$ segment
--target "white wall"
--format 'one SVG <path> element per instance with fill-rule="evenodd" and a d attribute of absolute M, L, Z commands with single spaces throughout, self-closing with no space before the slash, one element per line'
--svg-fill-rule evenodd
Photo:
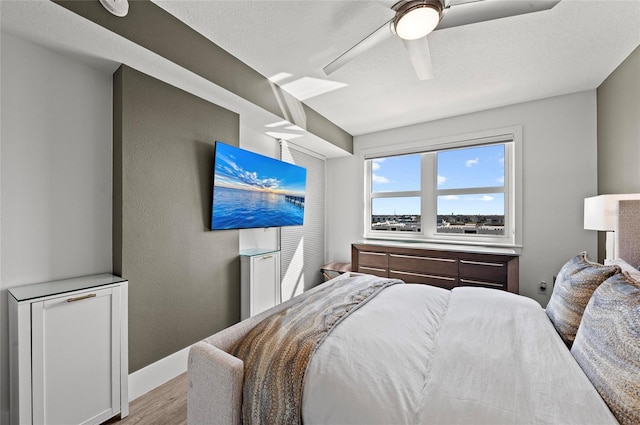
<path fill-rule="evenodd" d="M 537 294 L 538 281 L 543 280 L 549 282 L 567 260 L 584 249 L 595 259 L 597 254 L 597 233 L 583 230 L 583 198 L 597 194 L 596 97 L 595 90 L 540 100 L 356 137 L 354 143 L 354 156 L 328 160 L 328 260 L 350 262 L 350 244 L 362 238 L 364 199 L 363 190 L 364 174 L 361 153 L 362 149 L 420 140 L 428 140 L 505 127 L 521 125 L 523 130 L 523 247 L 520 262 L 520 293 L 536 299 L 545 306 L 549 296 Z"/>
<path fill-rule="evenodd" d="M 94 69 L 78 61 L 2 33 L 1 40 L 1 75 L 0 202 L 0 416 L 0 423 L 8 423 L 8 347 L 7 288 L 42 281 L 112 271 L 112 78 L 109 72 Z"/>

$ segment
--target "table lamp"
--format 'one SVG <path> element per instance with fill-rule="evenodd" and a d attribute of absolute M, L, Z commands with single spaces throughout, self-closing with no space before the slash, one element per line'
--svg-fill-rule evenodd
<path fill-rule="evenodd" d="M 615 240 L 615 234 L 618 218 L 618 202 L 621 200 L 636 200 L 640 199 L 640 193 L 632 194 L 609 194 L 586 198 L 584 201 L 584 229 L 591 230 L 606 231 L 606 255 L 605 262 L 613 260 L 617 257 L 615 250 L 616 245 Z"/>

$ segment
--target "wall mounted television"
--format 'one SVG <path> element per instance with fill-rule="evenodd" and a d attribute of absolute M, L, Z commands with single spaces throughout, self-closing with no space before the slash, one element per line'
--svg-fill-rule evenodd
<path fill-rule="evenodd" d="M 306 169 L 302 167 L 258 154 L 217 141 L 215 145 L 213 199 L 212 203 L 211 230 L 262 228 L 303 225 L 306 182 Z"/>

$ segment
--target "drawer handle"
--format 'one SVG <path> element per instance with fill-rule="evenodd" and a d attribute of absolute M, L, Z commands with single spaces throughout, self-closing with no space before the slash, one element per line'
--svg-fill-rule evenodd
<path fill-rule="evenodd" d="M 268 259 L 273 258 L 273 255 L 267 255 L 269 256 L 264 256 L 260 259 L 264 260 Z"/>
<path fill-rule="evenodd" d="M 499 288 L 503 288 L 504 286 L 503 284 L 499 284 L 495 283 L 478 281 L 474 280 L 464 279 L 460 279 L 461 284 L 462 283 L 466 283 L 478 285 L 482 285 L 494 287 Z"/>
<path fill-rule="evenodd" d="M 362 270 L 370 270 L 384 272 L 388 271 L 386 269 L 374 268 L 370 267 L 360 266 L 359 269 Z"/>
<path fill-rule="evenodd" d="M 502 263 L 497 263 L 481 262 L 477 261 L 461 260 L 460 262 L 464 264 L 476 265 L 485 266 L 499 267 L 503 267 L 505 265 Z"/>
<path fill-rule="evenodd" d="M 371 255 L 380 256 L 384 256 L 388 255 L 386 253 L 370 252 L 364 252 L 364 251 L 359 254 L 364 255 Z"/>
<path fill-rule="evenodd" d="M 452 277 L 438 276 L 423 274 L 414 273 L 398 271 L 394 270 L 390 270 L 390 274 L 391 273 L 410 276 L 423 277 L 431 278 L 440 280 L 455 281 L 455 278 Z"/>
<path fill-rule="evenodd" d="M 94 293 L 90 294 L 89 294 L 81 296 L 70 298 L 67 299 L 67 302 L 74 302 L 83 300 L 95 297 L 98 296 Z"/>
<path fill-rule="evenodd" d="M 423 257 L 406 255 L 392 254 L 391 255 L 392 257 L 399 258 L 404 258 L 421 260 L 436 261 L 444 262 L 448 262 L 452 263 L 457 261 L 454 259 L 437 258 L 431 257 Z"/>

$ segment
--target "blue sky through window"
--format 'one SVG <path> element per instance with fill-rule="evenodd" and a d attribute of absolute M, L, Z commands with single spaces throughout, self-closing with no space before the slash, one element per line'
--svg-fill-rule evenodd
<path fill-rule="evenodd" d="M 420 183 L 421 173 L 420 175 L 421 154 L 413 154 L 376 159 L 372 160 L 372 192 L 420 191 Z"/>
<path fill-rule="evenodd" d="M 421 208 L 420 207 L 420 197 L 392 197 L 390 198 L 376 198 L 372 199 L 372 215 L 420 215 Z"/>
<path fill-rule="evenodd" d="M 504 187 L 504 144 L 472 148 L 458 149 L 438 152 L 437 156 L 438 178 L 438 189 L 452 189 L 486 187 Z"/>
<path fill-rule="evenodd" d="M 443 151 L 437 153 L 437 190 L 489 187 L 504 187 L 504 167 L 505 148 L 504 144 L 492 145 Z M 420 153 L 372 160 L 372 178 L 371 187 L 373 193 L 420 190 Z M 487 193 L 485 194 L 457 194 L 437 197 L 437 214 L 486 215 L 504 215 L 504 193 Z M 420 214 L 420 204 L 412 197 L 386 198 L 376 200 L 372 204 L 372 215 L 405 214 Z"/>

